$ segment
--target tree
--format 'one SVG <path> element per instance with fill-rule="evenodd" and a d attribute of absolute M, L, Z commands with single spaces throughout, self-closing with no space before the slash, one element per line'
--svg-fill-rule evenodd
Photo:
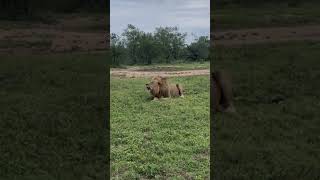
<path fill-rule="evenodd" d="M 148 64 L 152 64 L 154 58 L 155 59 L 158 55 L 157 47 L 157 42 L 156 42 L 152 33 L 143 33 L 140 37 L 138 43 L 139 41 L 139 44 L 138 49 L 139 47 L 138 53 L 138 57 L 143 60 L 143 63 Z"/>
<path fill-rule="evenodd" d="M 209 36 L 200 36 L 196 41 L 191 43 L 191 44 L 187 46 L 187 59 L 191 59 L 193 61 L 197 61 L 201 60 L 202 61 L 208 59 L 209 53 L 209 47 L 210 43 L 208 37 Z"/>
<path fill-rule="evenodd" d="M 168 64 L 170 62 L 170 58 L 172 58 L 176 60 L 180 57 L 180 53 L 184 46 L 185 42 L 186 33 L 182 33 L 178 32 L 178 28 L 176 27 L 158 27 L 160 28 L 156 28 L 156 30 L 154 34 L 155 40 L 159 43 L 159 47 L 161 52 L 161 57 L 165 59 Z"/>
<path fill-rule="evenodd" d="M 112 64 L 115 66 L 119 66 L 120 64 L 120 57 L 125 55 L 125 49 L 123 41 L 122 42 L 120 38 L 117 34 L 113 33 L 111 35 L 111 48 Z"/>
<path fill-rule="evenodd" d="M 129 24 L 122 35 L 124 36 L 125 40 L 126 48 L 127 48 L 129 52 L 129 56 L 132 62 L 132 64 L 136 64 L 138 59 L 137 60 L 137 56 L 139 45 L 139 40 L 141 36 L 142 32 L 137 28 L 134 26 L 130 24 Z"/>
<path fill-rule="evenodd" d="M 129 24 L 122 34 L 119 36 L 115 34 L 111 34 L 111 49 L 112 59 L 113 65 L 128 64 L 151 64 L 155 62 L 161 62 L 170 63 L 179 59 L 190 59 L 193 61 L 202 61 L 208 59 L 209 49 L 209 40 L 207 36 L 201 36 L 188 46 L 185 44 L 185 40 L 187 33 L 183 33 L 179 32 L 177 27 L 161 27 L 157 28 L 153 33 L 145 32 L 141 31 L 133 25 Z"/>

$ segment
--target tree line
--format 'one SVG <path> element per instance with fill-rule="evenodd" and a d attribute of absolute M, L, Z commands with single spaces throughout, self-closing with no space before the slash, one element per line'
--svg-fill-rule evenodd
<path fill-rule="evenodd" d="M 157 27 L 153 33 L 141 31 L 138 28 L 131 24 L 130 23 L 121 35 L 111 33 L 110 44 L 111 44 L 111 48 L 112 66 L 118 66 L 124 64 L 130 65 L 137 64 L 169 63 L 181 61 L 191 61 L 196 62 L 208 60 L 209 50 L 209 41 L 208 36 L 201 36 L 194 41 L 189 44 L 186 44 L 187 33 L 181 33 L 177 27 Z"/>
<path fill-rule="evenodd" d="M 25 20 L 31 18 L 35 16 L 39 13 L 48 12 L 67 13 L 71 13 L 77 11 L 82 11 L 95 12 L 106 13 L 107 8 L 109 5 L 106 0 L 0 0 L 0 18 L 10 20 L 21 20 L 21 19 Z"/>

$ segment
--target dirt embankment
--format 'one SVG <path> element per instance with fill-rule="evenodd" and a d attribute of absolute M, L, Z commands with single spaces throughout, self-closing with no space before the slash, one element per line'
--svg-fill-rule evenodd
<path fill-rule="evenodd" d="M 73 14 L 75 15 L 61 16 L 57 16 L 57 22 L 53 24 L 48 24 L 21 22 L 8 22 L 0 21 L 0 54 L 27 54 L 44 53 L 75 52 L 98 51 L 103 51 L 107 49 L 109 45 L 108 42 L 109 35 L 108 31 L 109 25 L 108 18 L 104 15 L 85 15 Z M 320 25 L 310 25 L 308 26 L 284 27 L 261 28 L 245 29 L 236 30 L 214 31 L 213 34 L 214 45 L 233 46 L 248 44 L 253 44 L 271 42 L 297 41 L 306 40 L 320 41 Z"/>
<path fill-rule="evenodd" d="M 206 75 L 209 75 L 210 71 L 209 69 L 200 69 L 192 70 L 174 71 L 144 71 L 140 69 L 134 68 L 131 68 L 127 69 L 111 69 L 111 76 L 116 77 L 128 77 L 132 78 L 143 77 L 152 77 L 158 75 L 166 77 L 180 76 L 178 77 L 187 76 Z"/>
<path fill-rule="evenodd" d="M 108 27 L 107 18 L 103 15 L 93 15 L 89 17 L 77 15 L 73 15 L 58 17 L 57 23 L 51 24 L 20 22 L 10 22 L 0 21 L 0 54 L 26 54 L 47 53 L 74 52 L 97 51 L 106 50 L 108 46 L 107 41 L 109 36 L 107 31 Z"/>
<path fill-rule="evenodd" d="M 307 40 L 314 41 L 320 41 L 320 25 L 311 25 L 309 26 L 285 27 L 262 28 L 244 29 L 237 30 L 221 31 L 215 31 L 213 35 L 214 44 L 217 45 L 232 46 L 236 45 L 253 44 L 273 42 L 299 41 Z"/>

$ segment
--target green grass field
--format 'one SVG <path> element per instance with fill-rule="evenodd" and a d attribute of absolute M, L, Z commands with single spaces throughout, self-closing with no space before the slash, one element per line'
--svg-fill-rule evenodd
<path fill-rule="evenodd" d="M 209 76 L 191 76 L 189 77 L 180 77 L 170 78 L 171 82 L 181 83 L 184 87 L 186 91 L 184 98 L 162 99 L 158 101 L 152 101 L 149 99 L 150 95 L 145 89 L 145 84 L 149 82 L 151 78 L 123 78 L 111 77 L 111 173 L 113 179 L 177 179 L 209 179 L 209 139 L 210 135 L 209 128 Z"/>
<path fill-rule="evenodd" d="M 221 7 L 217 6 L 211 10 L 212 12 L 211 22 L 214 28 L 219 30 L 226 29 L 234 29 L 262 27 L 287 26 L 291 26 L 307 24 L 316 24 L 320 22 L 320 7 L 319 3 L 315 2 L 303 3 L 296 7 L 290 7 L 285 3 L 267 3 L 250 7 L 246 7 L 238 5 L 230 5 L 226 7 Z"/>
<path fill-rule="evenodd" d="M 74 54 L 19 56 L 1 56 L 0 75 L 0 133 L 0 179 L 28 179 L 33 180 L 52 179 L 104 179 L 108 162 L 106 148 L 108 139 L 106 131 L 103 127 L 106 116 L 106 80 L 106 54 Z"/>
<path fill-rule="evenodd" d="M 235 105 L 238 111 L 238 115 L 217 114 L 214 121 L 215 142 L 212 146 L 214 154 L 213 160 L 215 176 L 220 179 L 320 179 L 320 120 L 320 65 L 319 61 L 320 53 L 320 42 L 288 42 L 288 43 L 255 45 L 236 48 L 227 48 L 217 47 L 214 51 L 214 69 L 228 69 L 233 74 L 235 93 Z"/>

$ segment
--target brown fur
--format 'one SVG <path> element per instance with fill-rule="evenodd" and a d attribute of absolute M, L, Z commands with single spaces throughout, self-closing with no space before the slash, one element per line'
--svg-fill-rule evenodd
<path fill-rule="evenodd" d="M 229 74 L 224 71 L 216 71 L 212 73 L 211 74 L 211 87 L 212 91 L 211 98 L 212 105 L 211 106 L 213 112 L 236 112 L 233 102 L 233 94 L 231 76 L 230 78 Z"/>
<path fill-rule="evenodd" d="M 150 83 L 146 84 L 146 87 L 147 89 L 150 93 L 152 97 L 152 99 L 166 98 L 173 97 L 183 97 L 183 90 L 180 84 L 169 84 L 166 77 L 156 76 L 157 77 L 153 77 Z"/>

